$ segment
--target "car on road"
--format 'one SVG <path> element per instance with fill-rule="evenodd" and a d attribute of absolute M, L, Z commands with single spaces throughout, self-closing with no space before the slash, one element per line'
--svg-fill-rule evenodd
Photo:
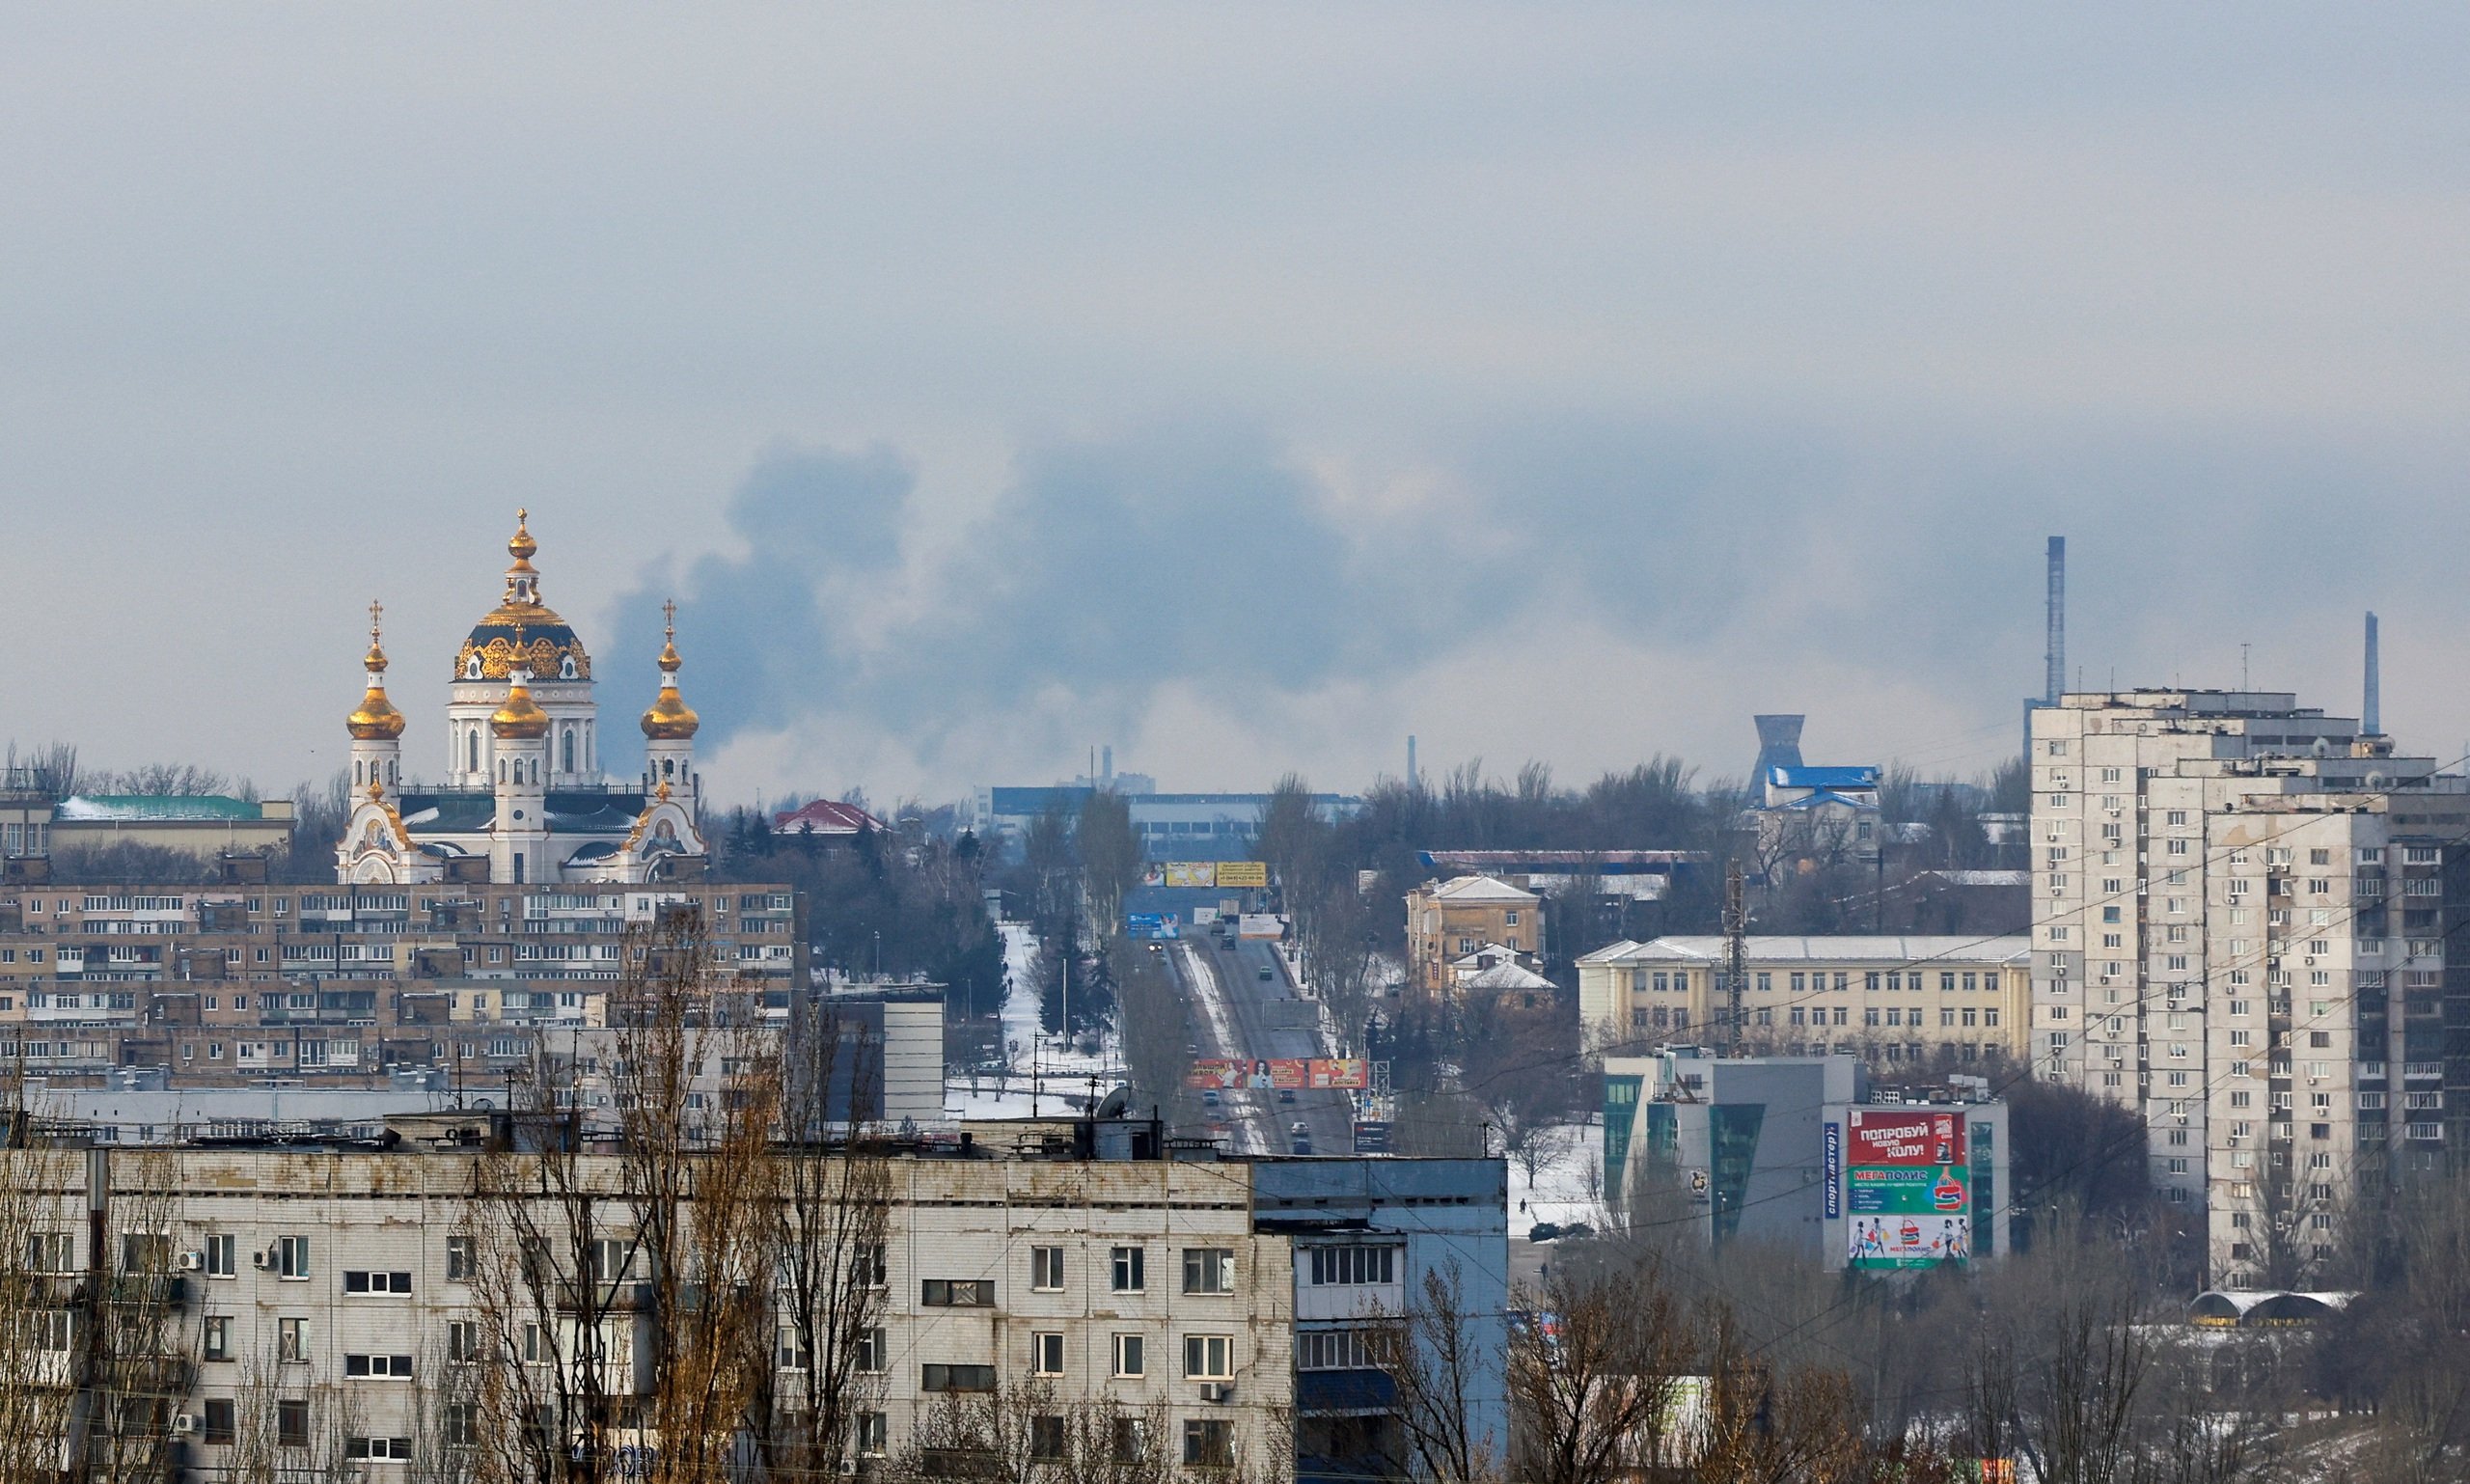
<path fill-rule="evenodd" d="M 1218 1109 L 1222 1105 L 1219 1090 L 1215 1088 L 1203 1089 L 1201 1102 L 1206 1109 Z"/>
<path fill-rule="evenodd" d="M 1309 1139 L 1309 1129 L 1307 1124 L 1301 1120 L 1295 1120 L 1290 1127 L 1290 1133 L 1292 1137 L 1301 1140 Z"/>
<path fill-rule="evenodd" d="M 1271 980 L 1275 975 L 1271 966 L 1264 965 L 1258 970 L 1257 978 L 1263 981 Z"/>
<path fill-rule="evenodd" d="M 1298 1137 L 1292 1140 L 1291 1151 L 1295 1156 L 1309 1156 L 1314 1152 L 1309 1138 Z"/>
<path fill-rule="evenodd" d="M 1224 937 L 1220 940 L 1220 947 L 1221 950 L 1231 952 L 1237 951 L 1238 946 L 1237 940 L 1232 937 Z"/>
<path fill-rule="evenodd" d="M 1535 1243 L 1548 1243 L 1555 1240 L 1562 1235 L 1562 1229 L 1556 1223 L 1539 1222 L 1532 1226 L 1529 1233 L 1529 1241 Z"/>
<path fill-rule="evenodd" d="M 1280 1088 L 1277 1092 L 1277 1102 L 1282 1105 L 1292 1105 L 1297 1102 L 1293 1088 Z"/>

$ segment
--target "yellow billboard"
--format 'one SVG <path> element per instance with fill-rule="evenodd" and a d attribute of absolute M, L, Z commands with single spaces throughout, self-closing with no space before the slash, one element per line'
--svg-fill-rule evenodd
<path fill-rule="evenodd" d="M 1216 864 L 1216 886 L 1221 888 L 1266 888 L 1269 884 L 1266 863 L 1254 861 L 1228 861 Z"/>
<path fill-rule="evenodd" d="M 1169 888 L 1210 888 L 1216 886 L 1216 862 L 1170 862 L 1165 864 L 1163 884 Z"/>

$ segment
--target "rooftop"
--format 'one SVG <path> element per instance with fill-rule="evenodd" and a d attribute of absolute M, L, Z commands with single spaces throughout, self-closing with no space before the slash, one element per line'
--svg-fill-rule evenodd
<path fill-rule="evenodd" d="M 1873 963 L 1892 968 L 1937 964 L 2021 964 L 2028 956 L 2029 937 L 2018 934 L 1994 937 L 1945 935 L 1924 936 L 1883 935 L 1790 936 L 1748 935 L 1744 941 L 1745 958 L 1754 963 Z M 1727 939 L 1719 935 L 1663 937 L 1645 944 L 1624 940 L 1582 956 L 1580 964 L 1645 964 L 1717 965 L 1727 956 Z"/>
<path fill-rule="evenodd" d="M 255 821 L 269 817 L 263 803 L 220 795 L 75 795 L 58 802 L 53 815 L 57 821 L 169 822 L 178 821 Z M 290 804 L 284 800 L 277 817 L 289 817 Z"/>

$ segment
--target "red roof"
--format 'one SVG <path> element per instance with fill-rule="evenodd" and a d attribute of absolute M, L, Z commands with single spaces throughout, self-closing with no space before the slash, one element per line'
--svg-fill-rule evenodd
<path fill-rule="evenodd" d="M 853 836 L 863 833 L 883 831 L 886 827 L 864 810 L 849 804 L 827 800 L 817 800 L 797 810 L 776 813 L 773 823 L 774 833 L 782 835 Z"/>

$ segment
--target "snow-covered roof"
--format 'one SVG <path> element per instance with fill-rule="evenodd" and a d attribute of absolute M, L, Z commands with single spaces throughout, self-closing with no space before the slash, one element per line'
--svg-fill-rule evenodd
<path fill-rule="evenodd" d="M 1879 785 L 1880 768 L 1875 765 L 1775 765 L 1770 769 L 1770 782 L 1779 787 L 1798 787 L 1821 789 L 1874 788 Z"/>
<path fill-rule="evenodd" d="M 2029 885 L 2030 872 L 2022 870 L 1968 869 L 1949 869 L 1917 872 L 1911 881 L 1934 881 L 1955 886 L 1971 888 L 2022 887 Z"/>
<path fill-rule="evenodd" d="M 1745 936 L 1744 957 L 1760 964 L 1809 962 L 1830 964 L 1876 963 L 1885 967 L 1971 964 L 2020 964 L 2029 956 L 2030 937 L 2018 934 L 1988 938 L 1951 935 Z M 1662 937 L 1644 944 L 1626 942 L 1593 951 L 1578 960 L 1582 964 L 1715 965 L 1725 959 L 1728 939 L 1720 935 Z"/>
<path fill-rule="evenodd" d="M 774 816 L 773 833 L 781 835 L 815 834 L 819 836 L 849 835 L 885 830 L 882 822 L 858 806 L 830 800 L 816 800 L 797 810 L 779 812 Z"/>
<path fill-rule="evenodd" d="M 1509 905 L 1528 904 L 1540 901 L 1540 896 L 1494 877 L 1483 875 L 1470 875 L 1454 878 L 1430 889 L 1430 896 L 1437 901 L 1462 905 L 1494 902 Z"/>
<path fill-rule="evenodd" d="M 1529 990 L 1549 990 L 1554 988 L 1552 981 L 1511 961 L 1506 960 L 1464 978 L 1461 983 L 1465 988 L 1507 991 Z"/>
<path fill-rule="evenodd" d="M 1483 966 L 1485 962 L 1505 959 L 1514 961 L 1523 955 L 1522 951 L 1497 943 L 1487 943 L 1470 952 L 1450 960 L 1450 967 L 1471 969 Z"/>
<path fill-rule="evenodd" d="M 77 795 L 59 801 L 53 812 L 56 821 L 96 821 L 140 822 L 256 820 L 263 818 L 262 807 L 258 803 L 222 795 Z"/>

